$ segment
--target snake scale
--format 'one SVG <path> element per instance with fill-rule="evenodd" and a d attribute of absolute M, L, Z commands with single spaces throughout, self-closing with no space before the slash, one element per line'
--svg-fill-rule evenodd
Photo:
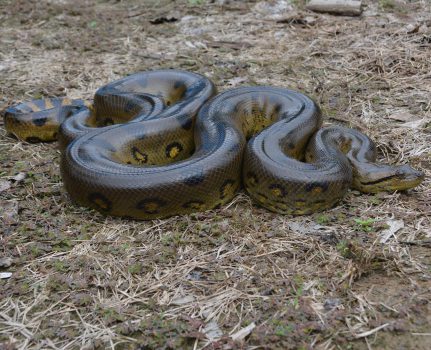
<path fill-rule="evenodd" d="M 62 151 L 61 174 L 66 189 L 74 201 L 81 205 L 95 209 L 105 214 L 138 219 L 152 219 L 213 209 L 231 201 L 242 186 L 255 202 L 274 212 L 285 214 L 307 214 L 329 208 L 341 199 L 350 187 L 366 192 L 386 190 L 404 190 L 418 185 L 423 180 L 424 174 L 407 165 L 393 166 L 376 164 L 376 147 L 367 136 L 355 130 L 339 126 L 321 128 L 322 120 L 320 109 L 313 100 L 301 93 L 283 88 L 263 86 L 234 88 L 217 95 L 215 86 L 209 79 L 199 74 L 176 70 L 160 70 L 137 73 L 103 86 L 95 93 L 94 102 L 64 98 L 49 98 L 25 102 L 8 108 L 4 115 L 6 129 L 19 138 L 31 142 L 58 140 Z"/>

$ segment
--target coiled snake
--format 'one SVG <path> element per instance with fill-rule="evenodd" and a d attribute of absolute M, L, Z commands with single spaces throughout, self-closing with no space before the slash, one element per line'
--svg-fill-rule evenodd
<path fill-rule="evenodd" d="M 358 131 L 338 126 L 321 128 L 322 119 L 320 109 L 309 97 L 289 89 L 273 87 L 241 87 L 226 91 L 214 97 L 216 90 L 212 82 L 203 76 L 190 72 L 171 70 L 160 70 L 134 74 L 106 85 L 96 92 L 93 105 L 84 101 L 65 98 L 50 98 L 22 103 L 7 109 L 4 117 L 7 131 L 28 142 L 59 140 L 62 151 L 61 170 L 63 182 L 72 199 L 81 205 L 93 208 L 105 214 L 140 219 L 151 219 L 212 209 L 229 202 L 242 186 L 257 203 L 274 212 L 286 214 L 307 214 L 331 207 L 344 196 L 350 186 L 364 192 L 374 192 L 382 190 L 402 190 L 416 186 L 423 180 L 424 174 L 407 165 L 393 166 L 375 164 L 376 148 L 369 138 Z"/>

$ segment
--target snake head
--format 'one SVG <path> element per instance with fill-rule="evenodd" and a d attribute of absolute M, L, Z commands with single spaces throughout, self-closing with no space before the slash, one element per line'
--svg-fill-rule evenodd
<path fill-rule="evenodd" d="M 366 168 L 355 172 L 353 184 L 353 187 L 361 191 L 361 192 L 372 193 L 383 191 L 393 191 L 397 190 L 400 191 L 409 189 L 418 186 L 423 181 L 425 176 L 423 172 L 415 169 L 408 165 L 391 166 L 385 165 L 369 164 Z"/>

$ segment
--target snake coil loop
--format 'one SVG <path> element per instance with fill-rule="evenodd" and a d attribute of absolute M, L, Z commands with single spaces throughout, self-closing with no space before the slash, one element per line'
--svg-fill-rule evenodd
<path fill-rule="evenodd" d="M 319 107 L 308 97 L 298 92 L 283 88 L 271 87 L 242 87 L 226 91 L 214 97 L 216 90 L 212 82 L 202 75 L 173 69 L 138 73 L 105 85 L 96 92 L 93 104 L 84 101 L 65 98 L 35 100 L 7 108 L 5 115 L 5 124 L 8 131 L 29 142 L 59 140 L 62 151 L 61 172 L 64 184 L 71 197 L 78 203 L 106 214 L 139 219 L 151 219 L 212 209 L 229 202 L 242 186 L 257 203 L 272 211 L 285 214 L 306 214 L 329 208 L 341 199 L 350 186 L 367 193 L 385 190 L 404 190 L 418 185 L 423 180 L 424 174 L 407 165 L 393 166 L 375 164 L 376 148 L 368 137 L 355 130 L 337 126 L 321 128 L 322 119 Z"/>

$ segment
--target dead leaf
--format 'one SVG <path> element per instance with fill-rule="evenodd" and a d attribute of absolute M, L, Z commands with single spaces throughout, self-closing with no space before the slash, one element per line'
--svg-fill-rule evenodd
<path fill-rule="evenodd" d="M 180 306 L 181 305 L 187 304 L 194 301 L 195 300 L 194 296 L 190 295 L 187 295 L 185 296 L 173 299 L 171 302 L 171 304 Z"/>
<path fill-rule="evenodd" d="M 252 323 L 245 327 L 241 329 L 235 333 L 231 335 L 232 340 L 236 341 L 241 340 L 242 340 L 249 335 L 256 326 L 256 325 L 253 321 Z"/>
<path fill-rule="evenodd" d="M 400 125 L 407 128 L 416 129 L 420 128 L 426 124 L 429 120 L 425 119 L 416 120 L 408 122 L 402 124 Z"/>
<path fill-rule="evenodd" d="M 247 79 L 246 77 L 234 77 L 234 78 L 227 80 L 227 84 L 231 86 L 236 86 L 248 80 Z"/>
<path fill-rule="evenodd" d="M 407 111 L 398 111 L 388 116 L 388 118 L 398 121 L 409 122 L 413 120 L 417 120 L 418 118 Z"/>
<path fill-rule="evenodd" d="M 213 320 L 207 324 L 203 330 L 203 331 L 208 339 L 212 341 L 217 339 L 221 337 L 223 334 L 222 330 L 219 327 L 217 322 Z"/>
<path fill-rule="evenodd" d="M 382 231 L 381 234 L 380 243 L 386 243 L 389 239 L 390 237 L 396 235 L 394 234 L 400 230 L 400 229 L 404 228 L 404 221 L 402 220 L 390 220 L 386 221 L 386 223 L 389 227 L 389 228 Z"/>
<path fill-rule="evenodd" d="M 327 227 L 313 223 L 299 222 L 298 222 L 293 221 L 288 223 L 288 227 L 293 231 L 296 233 L 303 234 L 316 234 L 320 233 L 325 232 L 327 231 Z"/>

